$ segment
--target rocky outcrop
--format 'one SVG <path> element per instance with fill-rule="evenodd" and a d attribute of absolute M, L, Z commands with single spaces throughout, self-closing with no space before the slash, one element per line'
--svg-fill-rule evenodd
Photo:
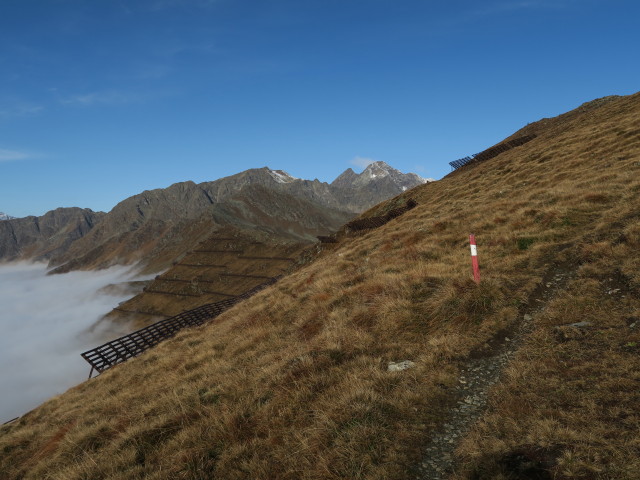
<path fill-rule="evenodd" d="M 279 239 L 311 242 L 318 235 L 337 229 L 355 215 L 384 200 L 426 181 L 414 174 L 403 174 L 382 162 L 375 162 L 358 175 L 349 168 L 331 184 L 324 182 L 298 179 L 281 170 L 273 170 L 267 167 L 252 169 L 214 181 L 197 184 L 189 181 L 174 184 L 167 188 L 145 191 L 122 201 L 107 214 L 96 214 L 89 210 L 59 209 L 42 217 L 30 217 L 0 223 L 0 260 L 27 258 L 47 259 L 57 273 L 77 269 L 105 268 L 114 264 L 131 264 L 143 259 L 156 270 L 163 269 L 182 253 L 225 226 L 268 233 Z M 61 215 L 67 211 L 84 212 L 76 221 Z"/>
<path fill-rule="evenodd" d="M 281 170 L 272 170 L 267 167 L 250 170 L 212 182 L 203 183 L 199 185 L 213 201 L 221 201 L 251 185 L 258 185 L 301 198 L 324 207 L 346 212 L 359 213 L 383 201 L 418 185 L 432 181 L 431 179 L 424 179 L 414 173 L 404 174 L 383 162 L 373 162 L 359 175 L 349 168 L 338 177 L 331 184 L 317 180 L 298 179 Z"/>
<path fill-rule="evenodd" d="M 229 226 L 249 232 L 261 231 L 270 235 L 274 241 L 312 242 L 318 234 L 337 229 L 352 217 L 353 213 L 327 208 L 294 195 L 280 192 L 259 183 L 245 186 L 239 189 L 229 188 L 225 194 L 217 196 L 220 201 L 212 201 L 200 187 L 189 183 L 175 185 L 165 190 L 146 192 L 126 200 L 114 208 L 98 226 L 85 237 L 77 241 L 66 251 L 51 259 L 51 265 L 57 267 L 55 271 L 60 273 L 71 270 L 86 268 L 103 268 L 120 263 L 133 263 L 143 259 L 152 271 L 162 270 L 168 266 L 179 256 L 216 232 Z"/>
<path fill-rule="evenodd" d="M 393 197 L 416 186 L 433 181 L 432 179 L 425 179 L 413 173 L 404 174 L 383 162 L 374 162 L 365 168 L 361 174 L 357 174 L 350 169 L 342 173 L 331 185 L 333 194 L 340 204 L 352 211 L 361 212 L 383 201 Z"/>
<path fill-rule="evenodd" d="M 25 258 L 37 260 L 47 260 L 59 253 L 67 250 L 72 243 L 86 235 L 106 215 L 102 212 L 94 212 L 90 209 L 72 208 L 59 208 L 39 217 L 34 216 L 0 221 L 0 260 L 8 261 Z"/>

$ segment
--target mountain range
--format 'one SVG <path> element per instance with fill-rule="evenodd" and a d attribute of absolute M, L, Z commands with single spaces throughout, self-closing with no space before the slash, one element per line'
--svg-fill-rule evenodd
<path fill-rule="evenodd" d="M 124 200 L 107 213 L 77 208 L 59 208 L 39 217 L 12 219 L 0 223 L 0 260 L 34 259 L 47 261 L 58 273 L 78 269 L 104 268 L 116 264 L 129 264 L 143 260 L 147 272 L 163 270 L 183 252 L 203 241 L 216 231 L 228 226 L 252 232 L 260 231 L 282 241 L 297 242 L 312 242 L 317 235 L 334 230 L 358 213 L 409 188 L 428 182 L 415 174 L 404 174 L 382 162 L 373 162 L 358 175 L 350 168 L 331 183 L 296 178 L 281 170 L 274 170 L 267 167 L 252 169 L 227 177 L 205 183 L 180 182 L 163 189 L 145 191 Z"/>
<path fill-rule="evenodd" d="M 0 212 L 0 221 L 5 220 L 10 220 L 16 218 L 14 217 L 9 215 L 2 212 Z"/>

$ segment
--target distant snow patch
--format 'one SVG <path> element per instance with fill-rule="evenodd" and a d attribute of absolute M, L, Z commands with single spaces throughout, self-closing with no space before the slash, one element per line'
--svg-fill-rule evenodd
<path fill-rule="evenodd" d="M 382 178 L 386 177 L 390 175 L 390 167 L 383 162 L 378 161 L 373 163 L 372 163 L 366 167 L 362 174 L 363 175 L 371 179 Z"/>
<path fill-rule="evenodd" d="M 286 172 L 282 170 L 270 170 L 269 172 L 276 182 L 281 183 L 289 183 L 295 180 L 297 180 L 297 178 L 290 175 Z"/>

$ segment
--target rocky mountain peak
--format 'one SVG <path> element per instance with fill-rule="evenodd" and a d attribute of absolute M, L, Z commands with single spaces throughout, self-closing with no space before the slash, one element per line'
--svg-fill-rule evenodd
<path fill-rule="evenodd" d="M 398 174 L 402 175 L 401 172 L 393 168 L 384 162 L 382 161 L 377 161 L 368 165 L 364 170 L 361 175 L 371 179 L 380 178 L 388 176 L 394 174 Z"/>
<path fill-rule="evenodd" d="M 405 174 L 381 161 L 377 161 L 370 164 L 359 174 L 348 168 L 329 185 L 333 195 L 338 201 L 340 205 L 352 211 L 362 211 L 386 199 L 391 198 L 407 190 L 428 182 L 433 179 L 425 179 L 413 173 Z"/>
<path fill-rule="evenodd" d="M 354 181 L 360 176 L 354 172 L 351 168 L 348 168 L 331 183 L 331 187 L 342 188 L 348 188 L 353 185 Z"/>
<path fill-rule="evenodd" d="M 382 161 L 377 161 L 370 164 L 359 174 L 355 173 L 350 167 L 332 182 L 331 186 L 338 188 L 360 188 L 379 187 L 381 183 L 391 186 L 396 187 L 397 193 L 434 180 L 430 179 L 425 179 L 416 174 L 412 173 L 405 174 L 394 168 Z"/>
<path fill-rule="evenodd" d="M 143 259 L 150 265 L 163 266 L 182 250 L 191 248 L 212 231 L 226 226 L 253 231 L 257 229 L 289 240 L 308 241 L 320 233 L 336 229 L 354 215 L 425 181 L 414 174 L 404 174 L 382 162 L 375 162 L 359 174 L 349 168 L 332 183 L 299 179 L 282 170 L 265 167 L 247 170 L 231 176 L 197 184 L 191 181 L 177 183 L 165 188 L 147 190 L 121 201 L 107 215 L 79 209 L 57 210 L 42 216 L 0 222 L 0 260 L 24 258 L 48 259 L 58 273 L 80 268 L 101 268 L 117 263 L 132 263 Z"/>

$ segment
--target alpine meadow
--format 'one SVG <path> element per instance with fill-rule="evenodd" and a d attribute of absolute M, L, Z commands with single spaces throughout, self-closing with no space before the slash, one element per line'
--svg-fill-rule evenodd
<path fill-rule="evenodd" d="M 159 345 L 71 389 L 0 428 L 0 477 L 8 479 L 250 479 L 273 480 L 450 478 L 455 479 L 635 479 L 640 466 L 640 93 L 593 100 L 567 113 L 528 124 L 501 143 L 531 135 L 531 140 L 487 159 L 469 162 L 437 181 L 416 186 L 367 210 L 358 219 L 380 217 L 412 201 L 416 206 L 372 229 L 340 228 L 330 242 L 310 244 L 305 250 L 287 250 L 295 259 L 277 282 L 199 327 L 185 329 Z M 476 235 L 481 282 L 472 281 L 468 235 Z"/>

